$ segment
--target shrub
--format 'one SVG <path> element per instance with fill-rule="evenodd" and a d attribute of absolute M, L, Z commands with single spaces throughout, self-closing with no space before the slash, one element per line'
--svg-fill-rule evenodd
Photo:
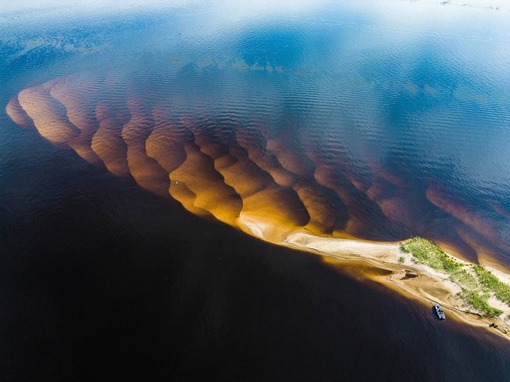
<path fill-rule="evenodd" d="M 499 316 L 502 311 L 489 305 L 488 300 L 491 293 L 494 293 L 495 297 L 510 306 L 510 286 L 500 281 L 496 276 L 486 269 L 476 264 L 473 268 L 476 274 L 473 274 L 463 265 L 450 256 L 445 253 L 436 245 L 430 241 L 420 237 L 414 237 L 406 242 L 400 244 L 401 250 L 412 255 L 412 260 L 418 264 L 423 264 L 440 271 L 450 274 L 450 280 L 457 283 L 461 286 L 462 290 L 460 297 L 484 316 L 489 317 Z M 403 262 L 401 260 L 404 256 L 400 256 L 399 262 Z M 482 290 L 486 294 L 479 294 Z"/>
<path fill-rule="evenodd" d="M 488 297 L 487 295 L 482 295 L 484 296 L 479 295 L 476 291 L 470 291 L 464 290 L 462 294 L 463 297 L 466 301 L 469 304 L 478 311 L 484 316 L 489 317 L 494 317 L 498 316 L 504 312 L 489 305 L 487 301 Z"/>
<path fill-rule="evenodd" d="M 414 237 L 405 243 L 401 243 L 400 247 L 404 252 L 412 254 L 414 261 L 419 264 L 425 264 L 437 270 L 448 272 L 452 272 L 462 267 L 462 265 L 442 251 L 437 245 L 426 239 L 419 237 Z"/>
<path fill-rule="evenodd" d="M 458 269 L 451 274 L 450 278 L 453 282 L 457 282 L 459 284 L 464 288 L 469 290 L 473 290 L 478 288 L 478 283 L 475 277 L 465 269 L 461 268 L 462 269 Z"/>
<path fill-rule="evenodd" d="M 494 292 L 495 296 L 501 301 L 510 304 L 510 286 L 502 282 L 494 275 L 488 270 L 481 266 L 475 265 L 474 269 L 482 286 Z"/>

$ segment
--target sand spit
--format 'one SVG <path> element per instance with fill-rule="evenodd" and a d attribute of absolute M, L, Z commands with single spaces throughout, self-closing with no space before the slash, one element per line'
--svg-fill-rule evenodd
<path fill-rule="evenodd" d="M 301 232 L 294 232 L 286 237 L 282 242 L 278 244 L 321 255 L 326 257 L 326 262 L 348 262 L 356 261 L 365 262 L 377 268 L 383 269 L 391 272 L 391 276 L 375 276 L 370 278 L 381 283 L 402 294 L 415 299 L 429 306 L 438 302 L 444 308 L 447 314 L 474 326 L 485 327 L 510 341 L 510 307 L 495 298 L 490 299 L 490 304 L 504 312 L 496 319 L 483 318 L 464 302 L 457 294 L 461 292 L 461 287 L 449 279 L 449 275 L 439 272 L 428 266 L 416 264 L 412 261 L 411 256 L 400 249 L 400 243 L 367 242 L 358 240 L 320 237 Z M 484 266 L 505 283 L 510 284 L 510 275 L 488 266 Z M 402 263 L 398 263 L 400 256 L 406 260 Z M 455 258 L 459 262 L 470 264 L 459 259 Z"/>
<path fill-rule="evenodd" d="M 429 238 L 457 257 L 475 264 L 503 264 L 510 247 L 494 224 L 438 186 L 413 183 L 367 156 L 353 162 L 345 142 L 324 139 L 322 135 L 312 133 L 295 136 L 292 129 L 272 129 L 237 115 L 234 108 L 224 116 L 208 112 L 199 98 L 182 108 L 174 96 L 150 96 L 131 85 L 117 82 L 115 74 L 97 78 L 91 74 L 74 74 L 24 89 L 7 104 L 5 110 L 14 122 L 23 127 L 34 130 L 43 138 L 60 147 L 72 149 L 85 160 L 158 195 L 177 202 L 192 214 L 222 222 L 265 241 L 322 255 L 326 261 L 341 262 L 362 261 L 389 272 L 390 276 L 366 276 L 427 304 L 438 302 L 451 314 L 472 324 L 488 326 L 491 322 L 471 313 L 458 294 L 460 286 L 450 281 L 449 276 L 424 266 L 414 264 L 410 256 L 401 252 L 398 242 L 384 242 L 398 238 L 404 240 L 412 234 Z M 500 329 L 510 328 L 509 308 L 492 300 L 491 305 L 504 311 L 498 323 Z M 510 275 L 485 267 L 510 285 Z M 502 206 L 493 205 L 494 211 L 504 217 L 510 216 Z M 430 216 L 442 216 L 430 225 Z"/>
<path fill-rule="evenodd" d="M 305 232 L 319 237 L 328 236 L 377 241 L 404 239 L 412 234 L 429 238 L 470 262 L 503 263 L 510 247 L 501 237 L 497 227 L 438 186 L 417 184 L 368 156 L 352 159 L 347 143 L 304 130 L 297 136 L 292 128 L 278 129 L 270 128 L 259 121 L 272 116 L 270 110 L 253 110 L 253 121 L 236 113 L 235 103 L 230 111 L 220 114 L 198 97 L 184 105 L 177 95 L 148 93 L 132 83 L 118 82 L 117 73 L 106 73 L 102 76 L 86 73 L 77 73 L 24 89 L 6 105 L 6 112 L 17 125 L 37 131 L 43 138 L 58 146 L 72 149 L 87 162 L 106 169 L 116 176 L 131 180 L 150 192 L 178 202 L 192 214 L 217 220 L 249 232 L 241 220 L 251 217 L 288 232 Z M 498 213 L 507 213 L 497 204 L 493 209 Z M 441 216 L 434 224 L 430 224 L 430 216 Z"/>
<path fill-rule="evenodd" d="M 484 318 L 465 303 L 457 294 L 461 291 L 461 287 L 449 279 L 449 275 L 438 271 L 428 266 L 414 263 L 410 254 L 403 252 L 400 248 L 400 242 L 373 242 L 358 240 L 316 236 L 303 231 L 289 233 L 279 242 L 273 240 L 278 236 L 265 221 L 258 224 L 252 219 L 245 222 L 252 235 L 276 244 L 324 256 L 324 261 L 334 264 L 361 262 L 367 263 L 374 267 L 387 271 L 391 275 L 379 276 L 366 275 L 372 280 L 376 281 L 409 298 L 413 298 L 428 306 L 438 303 L 443 307 L 448 317 L 452 317 L 473 326 L 482 327 L 510 340 L 510 307 L 495 298 L 490 299 L 490 304 L 504 312 L 497 318 Z M 485 269 L 489 270 L 503 282 L 510 284 L 510 275 L 486 265 Z M 471 264 L 455 257 L 456 261 L 466 265 Z M 401 257 L 405 260 L 402 264 L 398 261 Z M 344 267 L 345 271 L 349 272 L 348 267 Z"/>

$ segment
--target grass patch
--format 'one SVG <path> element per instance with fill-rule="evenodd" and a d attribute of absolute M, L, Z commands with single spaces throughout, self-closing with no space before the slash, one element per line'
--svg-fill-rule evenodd
<path fill-rule="evenodd" d="M 483 315 L 487 317 L 497 317 L 504 312 L 489 305 L 487 301 L 489 296 L 487 295 L 480 295 L 478 292 L 474 291 L 463 290 L 461 294 L 465 301 L 478 311 Z"/>
<path fill-rule="evenodd" d="M 488 270 L 481 266 L 475 265 L 474 269 L 482 286 L 492 291 L 496 297 L 501 301 L 505 303 L 510 305 L 510 286 L 502 282 L 493 274 Z"/>
<path fill-rule="evenodd" d="M 415 237 L 404 243 L 401 243 L 400 247 L 404 252 L 412 254 L 414 263 L 427 265 L 437 270 L 449 273 L 453 272 L 461 268 L 461 264 L 453 259 L 441 250 L 437 245 L 426 239 L 419 237 Z"/>
<path fill-rule="evenodd" d="M 463 291 L 459 294 L 462 299 L 485 317 L 497 317 L 503 313 L 501 310 L 489 305 L 488 301 L 491 295 L 510 306 L 510 285 L 503 283 L 493 274 L 488 270 L 483 267 L 476 265 L 473 266 L 474 274 L 470 271 L 468 266 L 462 264 L 442 251 L 439 247 L 429 240 L 419 237 L 415 237 L 400 245 L 401 250 L 412 255 L 412 260 L 417 264 L 422 264 L 450 275 L 450 280 L 460 285 Z M 398 261 L 401 262 L 401 256 Z"/>
<path fill-rule="evenodd" d="M 478 289 L 479 285 L 475 277 L 465 269 L 461 268 L 456 270 L 450 275 L 450 279 L 454 282 L 455 282 L 459 284 L 465 289 L 469 290 L 473 290 Z"/>
<path fill-rule="evenodd" d="M 398 259 L 398 262 L 402 264 L 405 262 L 405 258 L 402 256 L 401 255 Z"/>

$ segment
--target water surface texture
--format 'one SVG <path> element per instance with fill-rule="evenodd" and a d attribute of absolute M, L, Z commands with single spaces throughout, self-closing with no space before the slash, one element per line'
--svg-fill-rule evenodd
<path fill-rule="evenodd" d="M 42 51 L 46 60 L 72 50 L 96 58 L 89 64 L 75 63 L 72 58 L 51 63 L 52 70 L 74 72 L 46 80 L 35 78 L 7 104 L 7 114 L 20 126 L 33 127 L 51 143 L 72 147 L 86 161 L 105 167 L 117 176 L 132 178 L 143 187 L 160 195 L 168 194 L 194 214 L 209 216 L 249 231 L 249 221 L 257 220 L 285 234 L 285 226 L 304 228 L 316 233 L 376 240 L 400 240 L 416 234 L 438 241 L 472 261 L 484 260 L 505 266 L 509 255 L 509 175 L 506 160 L 509 124 L 507 62 L 503 50 L 508 38 L 507 11 L 397 2 L 375 7 L 347 2 L 339 6 L 318 6 L 286 13 L 277 7 L 265 16 L 223 15 L 224 8 L 191 5 L 185 10 L 167 10 L 166 15 L 147 15 L 105 35 L 90 25 L 74 44 L 64 32 L 25 41 L 15 38 L 7 39 L 5 50 L 11 49 L 9 67 L 18 67 L 26 57 Z M 410 17 L 403 21 L 391 17 L 398 10 Z M 418 12 L 425 21 L 417 26 Z M 477 21 L 463 22 L 461 15 Z"/>
<path fill-rule="evenodd" d="M 57 308 L 43 304 L 48 316 L 61 319 L 65 328 L 47 327 L 48 333 L 72 333 L 77 342 L 107 334 L 107 341 L 82 345 L 92 352 L 68 356 L 102 363 L 91 355 L 95 346 L 142 341 L 156 360 L 139 361 L 166 376 L 172 369 L 184 377 L 197 361 L 199 377 L 215 370 L 214 379 L 285 377 L 291 365 L 305 362 L 309 374 L 294 374 L 311 380 L 321 368 L 327 380 L 343 373 L 352 380 L 362 368 L 363 360 L 330 368 L 336 351 L 352 361 L 340 344 L 351 318 L 381 312 L 386 330 L 345 335 L 346 343 L 378 357 L 387 344 L 406 344 L 358 378 L 391 377 L 398 358 L 424 341 L 416 357 L 430 357 L 424 368 L 400 370 L 397 378 L 423 380 L 499 380 L 508 370 L 509 349 L 488 335 L 472 333 L 452 322 L 439 332 L 422 308 L 398 300 L 372 284 L 362 285 L 304 256 L 256 243 L 265 264 L 258 264 L 252 241 L 216 221 L 276 243 L 297 229 L 318 235 L 392 242 L 418 235 L 432 239 L 466 259 L 510 269 L 510 77 L 510 9 L 487 1 L 461 7 L 453 1 L 440 4 L 430 1 L 342 2 L 248 4 L 181 2 L 163 6 L 156 1 L 143 8 L 131 3 L 117 10 L 93 5 L 83 10 L 72 3 L 56 8 L 13 7 L 0 12 L 1 101 L 5 108 L 0 133 L 1 243 L 7 254 L 5 268 L 13 270 L 31 294 L 50 279 L 66 276 L 73 287 Z M 302 345 L 319 354 L 313 359 L 290 339 L 311 319 L 313 334 L 299 336 Z M 64 339 L 54 350 L 57 365 L 72 365 L 62 350 L 73 346 Z M 166 297 L 146 304 L 148 315 L 134 313 L 148 297 L 164 290 Z M 80 269 L 58 267 L 72 248 Z M 415 336 L 408 326 L 399 332 L 407 314 L 424 333 Z M 122 280 L 120 289 L 96 304 L 93 299 L 114 287 L 117 276 Z M 173 338 L 184 349 L 179 359 L 166 353 Z M 190 341 L 167 328 L 181 327 L 188 319 Z M 278 319 L 288 330 L 287 336 L 271 325 L 254 323 Z M 111 329 L 124 310 L 134 315 L 133 321 L 121 319 L 118 333 Z M 124 250 L 128 255 L 121 276 L 113 269 Z M 457 351 L 447 356 L 442 335 L 458 345 Z M 270 339 L 277 331 L 280 342 L 297 349 L 288 352 Z M 148 286 L 136 291 L 126 287 L 133 279 Z M 223 254 L 230 265 L 225 270 L 215 264 Z M 330 315 L 339 316 L 345 329 L 337 329 Z M 51 296 L 67 284 L 55 281 L 59 287 L 42 293 Z M 234 293 L 243 280 L 246 276 L 250 287 Z M 7 277 L 5 291 L 20 282 Z M 152 328 L 148 340 L 138 322 Z M 209 265 L 222 282 L 207 277 Z M 359 325 L 366 328 L 376 324 L 368 317 Z M 393 312 L 400 308 L 402 317 L 392 324 Z M 238 360 L 238 368 L 226 365 L 230 356 Z M 283 251 L 274 265 L 270 262 L 274 251 Z M 161 263 L 161 273 L 143 261 Z M 314 274 L 325 279 L 314 289 Z M 282 322 L 300 310 L 295 322 Z M 263 344 L 254 346 L 259 328 Z M 336 299 L 345 301 L 346 309 L 334 305 Z M 324 324 L 335 342 L 319 329 Z M 267 271 L 281 272 L 284 282 Z M 445 355 L 443 362 L 426 354 Z M 36 253 L 52 255 L 35 261 Z M 460 375 L 461 366 L 476 361 Z M 120 356 L 113 364 L 122 364 L 127 358 Z M 27 312 L 15 304 L 17 315 Z M 136 351 L 127 357 L 144 358 Z M 125 335 L 135 327 L 135 338 Z M 355 308 L 356 297 L 365 302 Z M 271 373 L 281 367 L 287 372 Z"/>

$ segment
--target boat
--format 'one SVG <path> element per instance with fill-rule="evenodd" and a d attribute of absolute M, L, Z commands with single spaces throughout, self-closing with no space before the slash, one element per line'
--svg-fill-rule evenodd
<path fill-rule="evenodd" d="M 440 305 L 436 304 L 434 307 L 435 311 L 437 315 L 440 320 L 444 320 L 445 318 L 445 314 Z"/>

